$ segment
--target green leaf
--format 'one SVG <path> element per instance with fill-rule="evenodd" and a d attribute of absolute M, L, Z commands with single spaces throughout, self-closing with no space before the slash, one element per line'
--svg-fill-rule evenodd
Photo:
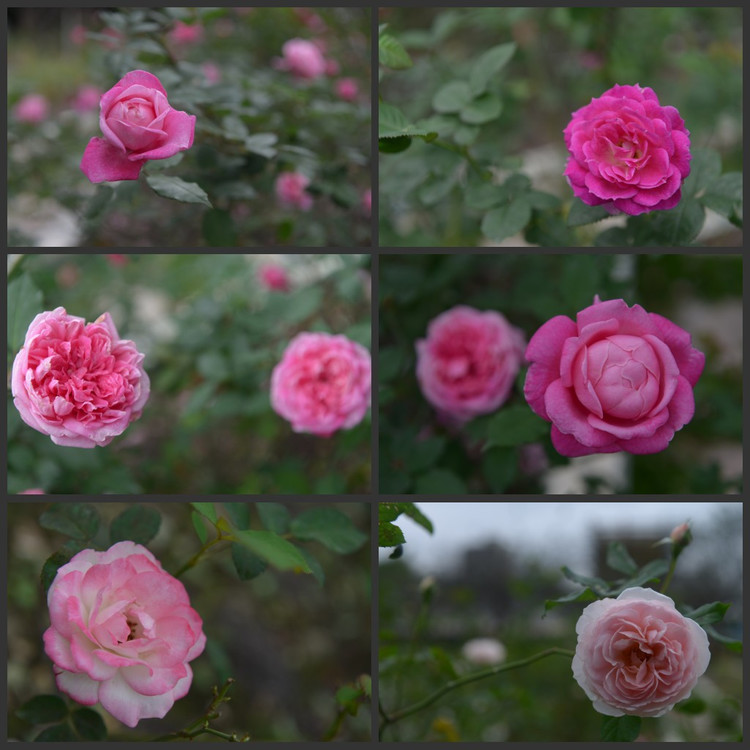
<path fill-rule="evenodd" d="M 245 139 L 244 144 L 247 151 L 269 159 L 273 158 L 276 154 L 277 150 L 274 146 L 278 139 L 278 135 L 271 133 L 257 133 Z"/>
<path fill-rule="evenodd" d="M 61 549 L 54 553 L 47 559 L 43 565 L 40 576 L 41 584 L 45 595 L 56 576 L 58 569 L 67 563 L 75 554 L 83 549 L 83 545 L 77 541 L 70 540 L 65 543 Z"/>
<path fill-rule="evenodd" d="M 208 532 L 205 525 L 204 516 L 195 511 L 191 512 L 191 513 L 192 524 L 201 543 L 201 544 L 205 544 L 208 538 Z"/>
<path fill-rule="evenodd" d="M 256 504 L 260 519 L 265 529 L 278 534 L 286 534 L 289 529 L 290 519 L 290 514 L 287 508 L 283 505 L 279 503 L 262 502 Z"/>
<path fill-rule="evenodd" d="M 609 593 L 616 595 L 627 588 L 640 586 L 650 581 L 657 580 L 667 572 L 669 567 L 667 560 L 661 558 L 651 561 L 638 570 L 636 574 L 618 587 Z"/>
<path fill-rule="evenodd" d="M 499 98 L 493 93 L 485 93 L 474 99 L 463 108 L 460 113 L 460 118 L 463 122 L 474 125 L 481 125 L 496 119 L 500 116 L 502 109 L 502 104 Z"/>
<path fill-rule="evenodd" d="M 730 604 L 720 602 L 716 601 L 702 606 L 684 614 L 695 621 L 700 625 L 703 626 L 719 622 L 723 619 L 726 612 L 729 608 Z"/>
<path fill-rule="evenodd" d="M 576 591 L 558 598 L 549 600 L 545 600 L 545 606 L 544 611 L 545 613 L 551 609 L 561 604 L 572 602 L 588 602 L 596 600 L 599 597 L 587 587 L 585 589 Z"/>
<path fill-rule="evenodd" d="M 378 538 L 379 547 L 395 547 L 406 542 L 405 538 L 401 529 L 393 523 L 384 521 L 379 521 L 378 527 L 379 539 Z"/>
<path fill-rule="evenodd" d="M 461 124 L 455 131 L 453 134 L 453 138 L 457 145 L 464 146 L 468 146 L 474 143 L 479 135 L 480 131 L 479 127 L 475 125 Z"/>
<path fill-rule="evenodd" d="M 76 709 L 72 714 L 72 719 L 75 730 L 83 740 L 99 741 L 107 739 L 107 732 L 106 727 L 102 718 L 97 712 L 89 708 Z"/>
<path fill-rule="evenodd" d="M 730 650 L 737 653 L 742 654 L 743 648 L 742 642 L 731 637 L 725 636 L 717 631 L 710 625 L 703 625 L 704 629 L 711 638 L 722 643 Z"/>
<path fill-rule="evenodd" d="M 8 316 L 7 325 L 8 347 L 9 352 L 15 354 L 22 348 L 27 330 L 34 317 L 42 311 L 43 299 L 42 292 L 37 288 L 29 275 L 24 273 L 7 284 L 7 306 Z"/>
<path fill-rule="evenodd" d="M 204 213 L 202 220 L 202 234 L 208 246 L 215 247 L 235 247 L 238 243 L 238 239 L 231 214 L 227 211 L 222 209 L 210 209 Z"/>
<path fill-rule="evenodd" d="M 577 198 L 574 199 L 567 217 L 567 225 L 570 227 L 585 225 L 599 221 L 612 216 L 603 205 L 591 206 Z"/>
<path fill-rule="evenodd" d="M 697 198 L 705 207 L 709 208 L 730 219 L 734 216 L 742 217 L 742 192 L 743 178 L 740 172 L 730 172 L 722 175 L 709 184 L 704 193 Z"/>
<path fill-rule="evenodd" d="M 298 548 L 273 532 L 262 530 L 233 530 L 230 537 L 244 546 L 259 557 L 280 570 L 295 570 L 307 573 L 312 572 L 304 556 Z"/>
<path fill-rule="evenodd" d="M 622 542 L 616 541 L 608 544 L 606 559 L 607 565 L 614 570 L 630 576 L 638 572 L 638 565 L 630 555 Z"/>
<path fill-rule="evenodd" d="M 380 102 L 379 107 L 379 138 L 384 138 L 388 139 L 406 136 L 410 137 L 421 137 L 427 141 L 434 140 L 438 134 L 419 127 L 408 120 L 401 110 L 394 106 L 384 102 Z"/>
<path fill-rule="evenodd" d="M 719 154 L 715 150 L 702 148 L 693 148 L 691 151 L 690 174 L 683 184 L 682 189 L 683 196 L 694 196 L 699 192 L 703 190 L 721 174 L 721 160 Z"/>
<path fill-rule="evenodd" d="M 40 516 L 39 523 L 43 528 L 61 533 L 74 539 L 84 541 L 90 540 L 97 532 L 100 520 L 97 511 L 93 505 L 81 503 L 54 503 Z"/>
<path fill-rule="evenodd" d="M 515 448 L 492 448 L 485 452 L 482 458 L 482 472 L 489 484 L 492 492 L 497 493 L 505 492 L 507 488 L 518 474 L 518 454 Z"/>
<path fill-rule="evenodd" d="M 349 554 L 360 548 L 367 541 L 368 536 L 357 528 L 348 516 L 333 508 L 320 508 L 302 512 L 293 519 L 290 528 L 292 535 L 298 539 L 305 541 L 317 541 L 332 551 L 341 554 Z"/>
<path fill-rule="evenodd" d="M 153 174 L 146 177 L 147 184 L 160 196 L 181 202 L 202 204 L 211 208 L 212 206 L 205 191 L 195 183 L 190 183 L 176 177 L 157 174 Z"/>
<path fill-rule="evenodd" d="M 484 216 L 481 225 L 481 229 L 484 235 L 491 240 L 498 242 L 518 234 L 528 223 L 531 217 L 531 206 L 525 197 L 519 197 L 508 204 L 491 210 Z"/>
<path fill-rule="evenodd" d="M 531 190 L 527 192 L 526 196 L 530 204 L 533 209 L 543 210 L 554 209 L 558 207 L 561 202 L 559 198 L 551 193 L 535 190 Z"/>
<path fill-rule="evenodd" d="M 68 710 L 64 700 L 56 695 L 40 695 L 32 698 L 17 709 L 15 713 L 17 717 L 31 724 L 43 724 L 62 720 L 66 718 L 68 714 Z"/>
<path fill-rule="evenodd" d="M 696 199 L 683 196 L 677 206 L 672 209 L 664 211 L 656 211 L 646 216 L 650 219 L 650 226 L 646 225 L 650 244 L 683 245 L 689 244 L 696 238 L 703 226 L 705 219 L 705 209 Z M 636 219 L 641 217 L 631 217 L 629 223 Z"/>
<path fill-rule="evenodd" d="M 418 192 L 419 200 L 426 206 L 434 205 L 447 196 L 456 184 L 460 175 L 456 172 L 446 178 L 440 179 L 426 184 L 421 187 Z"/>
<path fill-rule="evenodd" d="M 412 143 L 412 136 L 399 136 L 397 137 L 391 137 L 379 138 L 378 145 L 380 153 L 399 153 L 409 148 Z"/>
<path fill-rule="evenodd" d="M 468 83 L 461 81 L 451 81 L 440 88 L 435 94 L 432 100 L 432 105 L 434 110 L 440 113 L 456 113 L 460 112 L 471 102 L 473 95 Z"/>
<path fill-rule="evenodd" d="M 549 423 L 535 415 L 526 405 L 520 404 L 503 408 L 494 415 L 489 422 L 487 430 L 487 441 L 486 448 L 493 447 L 511 447 L 534 442 L 547 435 L 549 431 Z"/>
<path fill-rule="evenodd" d="M 419 509 L 414 503 L 410 502 L 398 503 L 401 508 L 401 512 L 409 517 L 426 530 L 432 534 L 434 530 L 433 524 Z"/>
<path fill-rule="evenodd" d="M 566 566 L 562 566 L 561 570 L 563 574 L 567 579 L 580 584 L 591 589 L 595 593 L 599 595 L 607 595 L 609 587 L 606 581 L 599 577 L 590 577 L 581 575 L 576 573 Z"/>
<path fill-rule="evenodd" d="M 416 494 L 434 495 L 449 494 L 465 494 L 467 491 L 465 483 L 459 477 L 449 470 L 443 469 L 434 469 L 416 479 L 415 490 Z"/>
<path fill-rule="evenodd" d="M 325 573 L 322 566 L 318 560 L 309 550 L 300 547 L 300 552 L 302 553 L 306 560 L 314 577 L 321 587 L 325 584 Z"/>
<path fill-rule="evenodd" d="M 231 555 L 234 566 L 240 580 L 250 580 L 258 576 L 266 570 L 267 563 L 250 550 L 238 543 L 231 543 Z"/>
<path fill-rule="evenodd" d="M 161 516 L 158 510 L 150 506 L 140 505 L 133 505 L 115 518 L 110 525 L 110 540 L 112 544 L 124 540 L 129 540 L 142 545 L 148 544 L 158 533 L 161 522 Z"/>
<path fill-rule="evenodd" d="M 510 60 L 516 51 L 516 44 L 511 42 L 492 47 L 477 58 L 472 68 L 469 79 L 469 83 L 472 94 L 477 95 L 483 93 L 487 88 L 490 82 Z"/>
<path fill-rule="evenodd" d="M 64 722 L 46 728 L 33 738 L 35 742 L 70 741 L 77 741 L 79 740 L 68 723 Z"/>
<path fill-rule="evenodd" d="M 401 43 L 393 35 L 386 33 L 379 34 L 379 63 L 384 66 L 395 70 L 406 69 L 412 67 L 413 63 L 408 53 Z"/>
<path fill-rule="evenodd" d="M 602 725 L 601 738 L 604 741 L 617 742 L 628 742 L 635 741 L 639 736 L 641 725 L 641 718 L 637 716 L 630 716 L 626 715 L 617 717 L 604 716 Z"/>
<path fill-rule="evenodd" d="M 192 502 L 190 504 L 195 510 L 214 524 L 216 523 L 218 517 L 217 515 L 216 504 L 207 502 Z"/>
<path fill-rule="evenodd" d="M 222 504 L 230 517 L 231 524 L 238 529 L 245 530 L 250 527 L 250 504 L 241 502 L 226 502 Z"/>

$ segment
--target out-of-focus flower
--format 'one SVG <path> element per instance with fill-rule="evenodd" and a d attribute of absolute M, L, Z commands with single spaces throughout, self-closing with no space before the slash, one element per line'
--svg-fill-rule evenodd
<path fill-rule="evenodd" d="M 290 291 L 291 287 L 285 267 L 279 264 L 273 264 L 269 263 L 262 266 L 258 272 L 258 278 L 261 284 L 268 290 L 286 292 Z"/>
<path fill-rule="evenodd" d="M 174 43 L 182 45 L 196 44 L 202 40 L 204 32 L 202 25 L 198 23 L 188 24 L 178 20 L 168 34 L 168 38 Z"/>
<path fill-rule="evenodd" d="M 73 100 L 73 108 L 79 112 L 87 112 L 91 110 L 96 109 L 99 104 L 102 92 L 98 87 L 91 85 L 84 85 L 78 89 Z"/>
<path fill-rule="evenodd" d="M 69 34 L 69 38 L 72 43 L 78 46 L 84 45 L 87 40 L 87 28 L 79 23 L 71 28 Z"/>
<path fill-rule="evenodd" d="M 333 77 L 339 75 L 341 68 L 337 60 L 331 59 L 327 59 L 325 65 L 325 71 L 326 75 Z"/>
<path fill-rule="evenodd" d="M 368 189 L 363 192 L 361 200 L 361 204 L 363 209 L 368 216 L 371 215 L 372 207 L 372 196 L 371 189 Z"/>
<path fill-rule="evenodd" d="M 278 198 L 283 205 L 308 211 L 312 208 L 313 202 L 313 196 L 306 190 L 311 180 L 305 175 L 295 172 L 282 172 L 277 178 L 275 184 L 275 191 Z"/>
<path fill-rule="evenodd" d="M 201 68 L 207 82 L 212 85 L 220 82 L 222 78 L 221 69 L 216 63 L 209 61 L 202 63 Z"/>
<path fill-rule="evenodd" d="M 278 66 L 282 69 L 287 71 L 298 78 L 310 80 L 323 76 L 326 72 L 326 61 L 318 46 L 312 42 L 302 39 L 297 38 L 286 41 L 282 48 L 282 58 Z"/>
<path fill-rule="evenodd" d="M 45 121 L 48 117 L 49 113 L 49 103 L 46 97 L 40 94 L 32 93 L 25 95 L 17 102 L 12 111 L 16 120 L 31 124 L 38 124 Z"/>
<path fill-rule="evenodd" d="M 26 495 L 42 495 L 47 494 L 41 489 L 37 488 L 28 489 L 20 492 L 17 494 Z"/>
<path fill-rule="evenodd" d="M 478 638 L 467 641 L 462 648 L 462 656 L 468 661 L 478 665 L 490 666 L 504 662 L 506 658 L 507 652 L 505 646 L 498 640 L 491 638 Z"/>
<path fill-rule="evenodd" d="M 335 88 L 338 97 L 345 101 L 355 101 L 359 94 L 359 89 L 357 81 L 352 78 L 341 78 L 336 81 Z"/>

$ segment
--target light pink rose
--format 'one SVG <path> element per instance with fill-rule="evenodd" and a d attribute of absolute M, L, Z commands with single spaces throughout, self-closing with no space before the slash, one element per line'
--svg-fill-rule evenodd
<path fill-rule="evenodd" d="M 305 175 L 295 172 L 283 172 L 277 176 L 275 184 L 275 191 L 278 198 L 282 204 L 289 207 L 298 208 L 304 211 L 308 211 L 312 208 L 313 202 L 313 197 L 308 193 L 306 189 L 310 183 L 310 179 Z"/>
<path fill-rule="evenodd" d="M 272 373 L 271 382 L 271 406 L 278 414 L 290 422 L 295 432 L 305 432 L 327 437 L 340 429 L 349 429 L 361 422 L 369 408 L 371 391 L 371 357 L 366 348 L 344 336 L 324 333 L 300 333 L 292 339 Z"/>
<path fill-rule="evenodd" d="M 37 315 L 29 326 L 22 349 L 17 353 L 12 370 L 12 392 L 15 405 L 24 421 L 33 428 L 49 436 L 58 445 L 88 448 L 107 444 L 141 414 L 150 392 L 149 379 L 142 366 L 144 355 L 138 352 L 133 341 L 121 340 L 109 313 L 105 313 L 92 323 L 86 324 L 83 318 L 68 315 L 63 307 Z"/>
<path fill-rule="evenodd" d="M 38 124 L 45 121 L 48 117 L 49 113 L 49 104 L 47 98 L 40 94 L 26 94 L 16 104 L 13 109 L 13 114 L 16 120 L 31 124 Z"/>
<path fill-rule="evenodd" d="M 168 102 L 166 92 L 157 77 L 145 71 L 137 70 L 129 73 L 100 98 L 100 127 L 105 137 L 91 139 L 85 150 L 80 168 L 92 183 L 137 179 L 146 161 L 164 159 L 192 147 L 196 117 L 172 108 Z"/>
<path fill-rule="evenodd" d="M 323 54 L 317 45 L 312 42 L 302 39 L 297 38 L 286 41 L 282 48 L 283 57 L 281 63 L 282 68 L 298 78 L 311 80 L 323 76 L 326 72 L 327 63 Z"/>
<path fill-rule="evenodd" d="M 184 586 L 166 571 L 147 548 L 130 541 L 120 541 L 104 552 L 88 549 L 80 552 L 58 570 L 47 596 L 51 625 L 44 633 L 45 652 L 52 659 L 58 688 L 79 703 L 89 706 L 98 703 L 113 716 L 132 728 L 143 718 L 163 718 L 178 699 L 187 694 L 192 680 L 190 662 L 202 653 L 206 641 L 200 616 L 192 609 Z"/>
<path fill-rule="evenodd" d="M 603 205 L 612 213 L 623 212 L 632 215 L 673 208 L 680 201 L 682 182 L 690 173 L 690 145 L 689 134 L 677 110 L 671 106 L 661 106 L 653 89 L 636 85 L 615 86 L 574 113 L 563 133 L 570 155 L 564 172 L 576 196 L 589 205 Z"/>
<path fill-rule="evenodd" d="M 356 80 L 352 78 L 342 78 L 336 81 L 335 88 L 338 97 L 345 101 L 351 102 L 357 99 L 359 92 L 359 88 Z"/>
<path fill-rule="evenodd" d="M 496 639 L 492 638 L 476 638 L 468 641 L 462 646 L 461 653 L 464 659 L 474 664 L 484 666 L 489 666 L 502 663 L 506 660 L 507 651 L 504 645 Z"/>
<path fill-rule="evenodd" d="M 691 540 L 692 536 L 689 522 L 684 522 L 673 529 L 670 534 L 669 537 L 671 541 L 674 545 L 679 545 L 686 546 Z"/>
<path fill-rule="evenodd" d="M 268 290 L 286 292 L 290 291 L 290 285 L 286 270 L 284 266 L 277 264 L 266 264 L 259 269 L 258 274 L 258 278 L 261 284 Z"/>
<path fill-rule="evenodd" d="M 86 85 L 79 88 L 73 101 L 73 108 L 79 112 L 86 112 L 95 108 L 99 104 L 102 93 L 98 87 L 90 85 Z"/>
<path fill-rule="evenodd" d="M 481 311 L 465 306 L 457 306 L 439 315 L 428 324 L 427 338 L 416 342 L 417 360 L 416 375 L 425 398 L 443 415 L 453 422 L 463 423 L 479 415 L 492 412 L 505 402 L 522 363 L 525 342 L 522 332 L 509 324 L 503 315 L 494 311 Z"/>
<path fill-rule="evenodd" d="M 372 208 L 372 194 L 370 189 L 368 189 L 363 192 L 361 199 L 361 204 L 363 209 L 368 216 L 371 214 Z"/>
<path fill-rule="evenodd" d="M 178 20 L 168 34 L 169 39 L 175 43 L 185 45 L 198 43 L 203 39 L 203 27 L 199 23 L 187 24 Z"/>
<path fill-rule="evenodd" d="M 665 449 L 677 431 L 691 420 L 695 409 L 693 389 L 703 371 L 705 356 L 692 347 L 690 334 L 662 316 L 647 312 L 638 305 L 630 307 L 621 299 L 602 302 L 596 296 L 595 303 L 578 313 L 575 322 L 566 316 L 557 316 L 546 322 L 533 336 L 526 351 L 526 359 L 530 362 L 523 393 L 534 412 L 552 423 L 551 441 L 559 453 L 568 457 L 623 451 L 638 454 L 654 453 Z"/>
<path fill-rule="evenodd" d="M 575 679 L 591 700 L 596 711 L 609 716 L 632 715 L 646 717 L 664 715 L 678 702 L 688 697 L 711 660 L 706 632 L 694 621 L 681 615 L 669 597 L 646 588 L 635 587 L 624 590 L 616 599 L 608 598 L 594 602 L 586 607 L 576 625 L 578 640 L 572 667 Z"/>

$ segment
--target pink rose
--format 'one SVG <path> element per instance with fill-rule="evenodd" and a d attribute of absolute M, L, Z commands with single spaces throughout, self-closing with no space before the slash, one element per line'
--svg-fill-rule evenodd
<path fill-rule="evenodd" d="M 283 58 L 281 64 L 283 69 L 302 79 L 313 79 L 323 76 L 326 72 L 327 63 L 320 49 L 312 42 L 302 39 L 296 38 L 286 41 L 282 48 Z"/>
<path fill-rule="evenodd" d="M 653 89 L 636 85 L 616 85 L 574 113 L 571 121 L 564 130 L 565 142 L 571 154 L 564 173 L 576 196 L 589 205 L 604 205 L 611 213 L 624 212 L 631 215 L 674 208 L 680 200 L 682 182 L 690 172 L 689 134 L 677 110 L 671 106 L 661 106 Z"/>
<path fill-rule="evenodd" d="M 371 214 L 372 208 L 372 194 L 370 189 L 368 189 L 363 192 L 361 199 L 361 204 L 363 209 L 368 216 Z"/>
<path fill-rule="evenodd" d="M 18 101 L 13 109 L 13 114 L 16 120 L 31 124 L 38 124 L 44 121 L 48 118 L 49 110 L 49 104 L 47 98 L 40 94 L 27 94 Z"/>
<path fill-rule="evenodd" d="M 596 711 L 609 716 L 632 715 L 646 717 L 663 715 L 678 702 L 688 697 L 709 664 L 710 654 L 706 632 L 694 621 L 681 615 L 670 598 L 650 589 L 635 587 L 624 590 L 616 599 L 608 598 L 593 602 L 584 609 L 576 627 L 578 642 L 572 666 L 575 679 L 591 700 Z"/>
<path fill-rule="evenodd" d="M 203 37 L 203 28 L 199 23 L 191 24 L 187 24 L 178 20 L 168 34 L 169 39 L 176 44 L 194 44 L 200 42 Z"/>
<path fill-rule="evenodd" d="M 428 324 L 427 338 L 416 343 L 417 359 L 416 375 L 425 398 L 442 414 L 455 422 L 463 423 L 479 415 L 494 411 L 506 400 L 523 360 L 524 336 L 520 330 L 510 325 L 503 315 L 494 311 L 482 312 L 468 306 L 457 306 L 441 314 Z"/>
<path fill-rule="evenodd" d="M 531 364 L 526 377 L 524 393 L 533 411 L 552 424 L 551 436 L 553 445 L 560 454 L 568 457 L 623 451 L 638 454 L 654 453 L 665 449 L 677 431 L 691 420 L 695 410 L 693 390 L 704 368 L 705 355 L 692 347 L 690 335 L 672 322 L 637 305 L 630 307 L 621 299 L 602 302 L 596 296 L 595 303 L 578 313 L 576 322 L 565 316 L 558 316 L 546 322 L 533 336 L 526 351 L 526 358 Z"/>
<path fill-rule="evenodd" d="M 44 633 L 45 652 L 52 659 L 58 688 L 81 704 L 90 706 L 97 703 L 124 724 L 133 727 L 143 718 L 163 718 L 178 699 L 187 694 L 192 680 L 190 662 L 202 653 L 206 641 L 200 616 L 192 609 L 184 586 L 164 570 L 149 549 L 130 541 L 120 541 L 104 552 L 88 549 L 80 552 L 58 570 L 47 596 L 51 625 Z"/>
<path fill-rule="evenodd" d="M 81 163 L 81 169 L 91 182 L 136 180 L 146 160 L 164 159 L 192 147 L 196 117 L 172 108 L 168 102 L 166 92 L 156 76 L 140 69 L 129 73 L 100 98 L 100 126 L 105 137 L 91 139 L 85 150 Z"/>
<path fill-rule="evenodd" d="M 283 172 L 277 176 L 275 184 L 275 191 L 277 196 L 281 203 L 289 207 L 299 208 L 304 211 L 309 211 L 312 207 L 313 203 L 313 199 L 306 189 L 310 183 L 310 179 L 306 176 L 300 173 L 294 172 Z"/>
<path fill-rule="evenodd" d="M 220 82 L 222 77 L 221 68 L 216 63 L 208 61 L 202 64 L 201 67 L 202 71 L 207 82 L 212 85 Z"/>
<path fill-rule="evenodd" d="M 66 314 L 65 308 L 59 307 L 52 311 L 38 314 L 29 326 L 22 349 L 17 353 L 12 370 L 12 391 L 15 405 L 24 421 L 38 431 L 49 436 L 58 445 L 88 448 L 106 445 L 140 415 L 149 395 L 149 379 L 142 366 L 144 355 L 138 352 L 133 341 L 121 340 L 109 313 L 105 313 L 92 323 L 86 324 L 84 319 Z"/>
<path fill-rule="evenodd" d="M 366 348 L 344 336 L 324 333 L 300 333 L 292 339 L 272 373 L 271 384 L 271 406 L 278 414 L 291 422 L 294 432 L 305 432 L 327 437 L 340 429 L 349 429 L 362 421 L 370 405 L 371 385 L 371 357 Z"/>
<path fill-rule="evenodd" d="M 691 534 L 689 522 L 684 522 L 673 529 L 670 534 L 669 537 L 673 544 L 678 545 L 690 541 Z"/>
<path fill-rule="evenodd" d="M 96 86 L 86 85 L 79 88 L 73 101 L 73 108 L 79 112 L 86 112 L 95 108 L 98 104 L 100 100 L 102 92 Z"/>
<path fill-rule="evenodd" d="M 290 284 L 285 267 L 278 264 L 268 264 L 261 267 L 258 272 L 258 277 L 261 284 L 267 289 L 273 291 L 279 291 L 286 292 L 290 291 Z"/>
<path fill-rule="evenodd" d="M 359 92 L 359 88 L 356 80 L 352 78 L 342 78 L 337 80 L 335 86 L 337 96 L 345 101 L 351 102 L 357 99 Z"/>

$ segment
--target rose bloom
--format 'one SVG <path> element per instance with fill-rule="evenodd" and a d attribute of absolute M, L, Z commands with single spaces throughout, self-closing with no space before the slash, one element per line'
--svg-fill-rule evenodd
<path fill-rule="evenodd" d="M 187 24 L 178 20 L 168 34 L 169 39 L 173 42 L 179 44 L 193 44 L 201 41 L 203 37 L 203 27 L 199 24 Z"/>
<path fill-rule="evenodd" d="M 129 73 L 100 98 L 100 127 L 105 137 L 91 139 L 85 150 L 80 168 L 92 183 L 137 179 L 146 161 L 165 159 L 192 147 L 196 117 L 172 108 L 168 102 L 166 92 L 157 77 L 145 71 L 137 70 Z"/>
<path fill-rule="evenodd" d="M 261 267 L 258 272 L 258 278 L 263 287 L 269 290 L 286 292 L 290 291 L 290 285 L 286 270 L 283 265 L 275 264 L 268 264 Z"/>
<path fill-rule="evenodd" d="M 526 350 L 526 359 L 531 363 L 525 381 L 524 394 L 533 411 L 552 424 L 551 436 L 553 445 L 560 454 L 568 457 L 625 451 L 635 454 L 648 454 L 664 450 L 676 432 L 692 419 L 695 408 L 693 390 L 704 368 L 704 354 L 692 347 L 690 335 L 672 322 L 637 305 L 630 307 L 621 299 L 601 302 L 597 296 L 593 305 L 579 312 L 575 322 L 566 316 L 557 316 L 548 321 L 534 334 Z"/>
<path fill-rule="evenodd" d="M 283 68 L 297 77 L 310 80 L 323 76 L 326 72 L 327 65 L 324 56 L 318 47 L 312 42 L 302 39 L 297 38 L 286 41 L 282 48 L 283 59 L 281 64 Z"/>
<path fill-rule="evenodd" d="M 576 196 L 589 205 L 603 205 L 612 213 L 623 212 L 632 215 L 673 208 L 680 200 L 682 182 L 690 172 L 689 134 L 677 110 L 671 106 L 661 106 L 653 89 L 636 85 L 616 85 L 575 112 L 563 133 L 570 155 L 564 173 Z"/>
<path fill-rule="evenodd" d="M 439 315 L 428 324 L 427 338 L 416 342 L 417 360 L 416 375 L 424 397 L 440 412 L 454 422 L 463 423 L 479 415 L 494 411 L 505 402 L 523 360 L 524 338 L 520 330 L 510 325 L 503 315 L 494 311 L 483 312 L 467 306 L 457 306 Z"/>
<path fill-rule="evenodd" d="M 680 614 L 669 597 L 646 588 L 636 587 L 624 590 L 616 599 L 608 598 L 594 602 L 586 607 L 576 625 L 578 640 L 572 667 L 575 679 L 591 700 L 596 711 L 609 716 L 631 715 L 656 718 L 666 713 L 678 702 L 688 697 L 709 664 L 710 656 L 708 640 L 705 632 L 698 623 Z"/>
<path fill-rule="evenodd" d="M 206 80 L 210 84 L 216 84 L 220 82 L 222 77 L 221 69 L 215 62 L 208 61 L 201 64 L 201 69 Z"/>
<path fill-rule="evenodd" d="M 133 341 L 121 340 L 108 312 L 92 323 L 86 323 L 84 319 L 66 314 L 65 308 L 59 307 L 52 311 L 38 314 L 29 326 L 23 347 L 17 354 L 13 365 L 11 382 L 14 404 L 27 424 L 50 437 L 58 445 L 88 448 L 106 445 L 140 415 L 149 395 L 150 388 L 149 379 L 142 366 L 144 355 L 138 352 Z"/>
<path fill-rule="evenodd" d="M 282 204 L 289 207 L 298 208 L 304 211 L 308 211 L 312 208 L 313 202 L 313 197 L 308 193 L 306 189 L 310 183 L 310 179 L 305 175 L 295 172 L 283 172 L 277 176 L 275 184 L 275 191 L 278 198 Z"/>
<path fill-rule="evenodd" d="M 337 96 L 343 100 L 350 102 L 355 101 L 359 93 L 359 88 L 356 80 L 352 78 L 342 78 L 337 80 L 335 85 Z"/>
<path fill-rule="evenodd" d="M 200 616 L 192 609 L 184 585 L 167 573 L 149 550 L 131 541 L 120 541 L 104 552 L 88 549 L 80 552 L 58 570 L 47 596 L 51 625 L 44 633 L 45 652 L 52 659 L 58 688 L 79 703 L 89 706 L 97 703 L 127 726 L 134 727 L 143 718 L 163 718 L 178 699 L 187 694 L 192 680 L 190 662 L 202 653 L 206 641 Z"/>
<path fill-rule="evenodd" d="M 96 86 L 86 85 L 79 88 L 73 101 L 73 108 L 79 112 L 86 112 L 95 108 L 99 104 L 102 93 Z"/>
<path fill-rule="evenodd" d="M 369 409 L 371 390 L 371 357 L 367 349 L 344 336 L 317 332 L 299 334 L 292 339 L 272 373 L 271 382 L 271 405 L 278 414 L 290 422 L 295 432 L 304 432 L 326 437 L 341 429 L 349 429 L 360 423 Z"/>
<path fill-rule="evenodd" d="M 46 120 L 49 114 L 49 104 L 47 99 L 42 94 L 25 94 L 16 104 L 13 109 L 13 114 L 16 120 L 26 123 L 33 124 L 38 124 Z"/>

